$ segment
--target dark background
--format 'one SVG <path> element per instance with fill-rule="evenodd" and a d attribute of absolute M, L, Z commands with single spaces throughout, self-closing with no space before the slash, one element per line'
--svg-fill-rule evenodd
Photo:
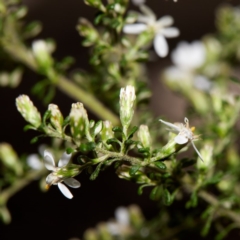
<path fill-rule="evenodd" d="M 71 190 L 74 195 L 73 199 L 69 200 L 62 195 L 57 187 L 53 187 L 44 195 L 39 189 L 37 180 L 17 194 L 9 201 L 8 206 L 12 215 L 12 224 L 5 226 L 0 224 L 0 240 L 23 239 L 27 240 L 34 239 L 56 239 L 63 240 L 73 237 L 81 237 L 86 228 L 93 227 L 100 221 L 105 221 L 112 217 L 117 206 L 127 206 L 133 203 L 140 205 L 146 218 L 151 218 L 157 214 L 157 204 L 149 199 L 148 189 L 142 196 L 137 195 L 137 185 L 117 178 L 112 168 L 99 175 L 96 181 L 90 181 L 88 176 L 84 173 L 76 178 L 83 184 L 79 190 Z M 54 0 L 25 0 L 23 1 L 30 9 L 25 21 L 37 20 L 41 21 L 44 29 L 38 38 L 54 38 L 57 43 L 57 51 L 53 54 L 58 60 L 70 54 L 76 58 L 75 66 L 79 68 L 88 69 L 88 49 L 81 47 L 81 39 L 75 29 L 76 22 L 80 16 L 93 19 L 95 11 L 80 0 L 70 0 L 66 1 Z M 176 3 L 170 0 L 148 0 L 147 4 L 156 12 L 158 17 L 168 14 L 173 16 L 175 20 L 174 26 L 178 27 L 181 32 L 180 37 L 168 41 L 172 50 L 180 40 L 192 41 L 200 38 L 205 34 L 214 31 L 214 19 L 216 8 L 223 3 L 234 4 L 240 3 L 239 1 L 199 0 L 180 0 Z M 16 110 L 15 99 L 19 94 L 30 94 L 30 89 L 37 80 L 41 79 L 28 69 L 24 75 L 22 84 L 16 89 L 0 88 L 0 142 L 10 142 L 19 154 L 37 152 L 37 144 L 31 145 L 29 140 L 35 136 L 35 132 L 22 132 L 25 122 Z M 155 115 L 167 115 L 170 119 L 179 120 L 183 118 L 185 103 L 181 98 L 170 93 L 159 81 L 159 74 L 162 67 L 170 63 L 169 58 L 148 63 L 149 84 L 153 91 L 153 97 L 151 101 L 151 107 Z M 53 103 L 58 104 L 65 117 L 69 112 L 71 104 L 74 100 L 70 99 L 58 91 Z M 31 97 L 42 113 L 45 109 L 36 98 Z M 176 108 L 176 103 L 179 110 L 168 110 Z"/>

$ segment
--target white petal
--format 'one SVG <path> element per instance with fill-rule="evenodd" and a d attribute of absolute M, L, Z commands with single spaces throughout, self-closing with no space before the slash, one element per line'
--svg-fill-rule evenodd
<path fill-rule="evenodd" d="M 59 180 L 59 178 L 55 175 L 52 173 L 50 173 L 46 178 L 46 183 L 49 185 L 53 185 L 51 184 L 55 185 L 56 185 L 56 184 Z"/>
<path fill-rule="evenodd" d="M 123 32 L 129 34 L 138 34 L 146 30 L 147 29 L 147 25 L 142 23 L 137 23 L 133 24 L 126 24 L 123 28 Z"/>
<path fill-rule="evenodd" d="M 128 208 L 122 207 L 118 207 L 115 211 L 115 217 L 118 223 L 122 225 L 126 225 L 126 227 L 129 223 L 129 213 L 127 209 Z"/>
<path fill-rule="evenodd" d="M 167 56 L 168 52 L 168 45 L 166 40 L 162 34 L 157 34 L 154 39 L 153 45 L 154 43 L 154 48 L 156 52 L 159 55 L 157 56 L 163 57 Z"/>
<path fill-rule="evenodd" d="M 158 18 L 157 24 L 161 26 L 162 27 L 166 27 L 172 25 L 174 22 L 174 20 L 171 16 L 167 15 L 165 16 L 164 16 L 159 19 Z"/>
<path fill-rule="evenodd" d="M 63 184 L 62 183 L 58 183 L 58 186 L 63 195 L 68 198 L 71 199 L 73 198 L 73 195 L 72 194 L 67 187 Z"/>
<path fill-rule="evenodd" d="M 68 185 L 70 187 L 75 188 L 79 188 L 81 185 L 79 181 L 73 178 L 66 178 L 68 179 L 64 179 L 64 183 Z"/>
<path fill-rule="evenodd" d="M 61 158 L 58 163 L 58 167 L 61 167 L 66 166 L 71 158 L 72 154 L 68 154 L 65 152 L 64 152 Z"/>
<path fill-rule="evenodd" d="M 44 161 L 45 167 L 49 170 L 54 171 L 55 169 L 55 162 L 51 153 L 46 150 L 44 152 Z"/>
<path fill-rule="evenodd" d="M 178 28 L 172 27 L 168 27 L 170 28 L 165 28 L 161 30 L 161 35 L 162 33 L 165 37 L 169 38 L 173 38 L 179 36 L 180 32 Z"/>
<path fill-rule="evenodd" d="M 42 168 L 43 166 L 43 164 L 39 158 L 40 157 L 36 154 L 30 154 L 27 158 L 26 160 L 29 167 L 30 167 L 35 170 L 38 170 Z"/>
<path fill-rule="evenodd" d="M 193 141 L 191 141 L 191 143 L 194 149 L 202 161 L 203 161 L 203 159 L 200 153 L 196 147 Z"/>
<path fill-rule="evenodd" d="M 181 135 L 177 135 L 174 140 L 176 143 L 181 145 L 187 143 L 188 142 L 188 138 L 184 137 L 186 136 Z"/>
<path fill-rule="evenodd" d="M 179 127 L 174 124 L 167 122 L 163 120 L 160 119 L 158 120 L 164 124 L 169 127 L 177 133 L 179 133 L 180 129 Z"/>
<path fill-rule="evenodd" d="M 143 4 L 144 5 L 140 5 L 139 7 L 143 14 L 150 18 L 150 19 L 155 20 L 156 20 L 156 16 L 154 12 L 147 6 Z"/>

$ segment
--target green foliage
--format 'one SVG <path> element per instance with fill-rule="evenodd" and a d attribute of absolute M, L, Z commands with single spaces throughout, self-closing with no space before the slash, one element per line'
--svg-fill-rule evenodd
<path fill-rule="evenodd" d="M 55 49 L 54 41 L 47 40 L 34 41 L 31 47 L 26 40 L 37 35 L 42 27 L 36 22 L 25 25 L 21 19 L 27 14 L 26 8 L 20 4 L 16 5 L 15 1 L 0 1 L 0 44 L 2 57 L 13 63 L 14 68 L 0 70 L 0 86 L 17 87 L 22 77 L 24 65 L 45 79 L 36 83 L 32 90 L 33 94 L 43 99 L 43 103 L 47 104 L 53 99 L 57 87 L 76 100 L 69 108 L 69 114 L 64 117 L 58 105 L 50 104 L 42 115 L 27 95 L 21 95 L 16 100 L 17 109 L 27 122 L 26 130 L 33 130 L 39 132 L 32 142 L 36 143 L 40 137 L 49 137 L 53 139 L 51 148 L 56 156 L 65 151 L 76 156 L 77 164 L 70 163 L 53 169 L 53 173 L 48 175 L 50 185 L 58 184 L 85 171 L 91 180 L 96 180 L 100 173 L 104 175 L 104 170 L 113 164 L 118 177 L 139 184 L 138 193 L 142 194 L 145 187 L 150 188 L 149 194 L 151 199 L 158 202 L 161 210 L 160 215 L 150 222 L 145 221 L 136 207 L 131 207 L 127 210 L 129 222 L 125 224 L 117 221 L 113 223 L 116 231 L 112 232 L 107 223 L 99 224 L 95 230 L 88 230 L 83 237 L 87 240 L 108 239 L 159 239 L 159 235 L 166 239 L 174 238 L 185 239 L 185 229 L 192 227 L 204 237 L 210 233 L 215 235 L 217 239 L 223 239 L 231 230 L 240 226 L 240 219 L 238 213 L 240 209 L 239 195 L 240 169 L 239 156 L 236 141 L 239 131 L 236 127 L 240 110 L 240 102 L 239 93 L 233 93 L 230 89 L 237 88 L 238 78 L 233 73 L 238 71 L 240 59 L 240 26 L 239 22 L 240 10 L 229 6 L 220 8 L 217 13 L 217 33 L 205 36 L 201 42 L 177 47 L 175 54 L 174 66 L 165 70 L 162 77 L 169 88 L 184 97 L 188 103 L 186 112 L 198 125 L 195 134 L 195 127 L 190 127 L 187 117 L 183 123 L 173 123 L 159 120 L 169 128 L 170 132 L 162 131 L 163 126 L 159 121 L 158 130 L 154 130 L 148 104 L 148 100 L 151 95 L 146 83 L 147 78 L 142 64 L 148 60 L 148 47 L 152 41 L 156 42 L 155 30 L 162 24 L 147 6 L 141 5 L 142 14 L 135 12 L 127 12 L 128 0 L 113 1 L 85 0 L 85 4 L 98 10 L 93 23 L 81 17 L 76 28 L 83 39 L 82 46 L 89 47 L 91 54 L 89 60 L 92 69 L 85 73 L 78 71 L 68 79 L 68 70 L 74 60 L 71 56 L 58 61 L 51 55 Z M 40 178 L 45 179 L 46 175 L 43 165 L 37 170 L 30 166 L 26 156 L 19 157 L 9 144 L 1 142 L 0 147 L 0 191 L 0 217 L 6 223 L 10 223 L 11 217 L 6 205 L 11 196 L 31 181 Z M 146 29 L 136 34 L 127 34 L 123 27 L 145 19 L 142 23 Z M 177 57 L 185 47 L 189 58 L 200 53 L 199 62 L 187 61 L 185 56 L 178 61 Z M 196 151 L 195 157 L 182 157 L 180 153 L 185 151 L 190 145 Z M 95 114 L 94 120 L 88 117 L 88 110 Z M 45 165 L 49 168 L 46 156 L 38 156 L 45 159 Z M 194 142 L 199 139 L 202 134 L 202 141 Z M 224 232 L 222 226 L 227 223 Z M 171 22 L 171 17 L 166 19 Z"/>

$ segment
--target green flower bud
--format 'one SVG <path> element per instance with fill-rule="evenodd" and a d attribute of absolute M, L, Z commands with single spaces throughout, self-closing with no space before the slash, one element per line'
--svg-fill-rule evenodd
<path fill-rule="evenodd" d="M 105 9 L 104 5 L 103 5 L 101 0 L 84 0 L 85 4 L 90 6 L 93 7 L 97 8 L 104 12 L 105 10 Z"/>
<path fill-rule="evenodd" d="M 5 166 L 13 170 L 17 175 L 21 175 L 23 171 L 22 166 L 16 153 L 12 147 L 12 146 L 7 143 L 1 143 L 0 146 L 0 161 L 2 161 Z"/>
<path fill-rule="evenodd" d="M 84 46 L 89 46 L 93 45 L 97 40 L 98 42 L 99 36 L 97 31 L 93 26 L 88 20 L 84 18 L 80 18 L 79 20 L 79 24 L 77 25 L 77 29 L 80 35 L 86 38 L 84 39 L 83 43 Z"/>
<path fill-rule="evenodd" d="M 11 221 L 11 216 L 9 210 L 4 206 L 0 206 L 0 219 L 4 222 L 2 223 L 9 224 Z"/>
<path fill-rule="evenodd" d="M 213 167 L 214 166 L 213 157 L 213 148 L 212 144 L 208 143 L 205 142 L 204 146 L 201 150 L 200 152 L 202 157 L 205 160 L 203 161 L 197 161 L 197 168 L 200 170 L 204 170 L 210 172 L 210 171 Z"/>
<path fill-rule="evenodd" d="M 29 97 L 26 95 L 20 95 L 16 100 L 16 105 L 18 110 L 26 121 L 30 123 L 30 124 L 36 128 L 38 128 L 41 124 L 41 116 L 37 109 L 33 104 Z"/>
<path fill-rule="evenodd" d="M 50 121 L 53 127 L 60 133 L 62 133 L 63 116 L 62 115 L 57 105 L 53 104 L 49 104 L 48 109 L 49 110 L 51 115 L 50 116 Z"/>
<path fill-rule="evenodd" d="M 112 129 L 113 128 L 112 123 L 108 121 L 104 121 L 103 124 L 103 128 L 100 134 L 102 140 L 105 142 L 109 139 L 113 138 L 114 136 Z"/>
<path fill-rule="evenodd" d="M 133 106 L 134 104 L 135 98 L 136 100 L 135 90 L 133 86 L 128 85 L 126 88 L 122 88 L 120 92 L 120 119 L 123 126 L 126 130 L 128 128 L 132 120 L 132 119 L 134 112 Z"/>
<path fill-rule="evenodd" d="M 38 64 L 41 69 L 49 69 L 53 64 L 53 60 L 50 54 L 50 49 L 48 47 L 47 43 L 43 40 L 37 40 L 33 42 L 32 47 L 32 51 L 35 58 Z"/>
<path fill-rule="evenodd" d="M 144 125 L 140 125 L 138 132 L 138 136 L 143 145 L 144 148 L 150 148 L 151 146 L 151 139 L 149 131 L 148 126 Z"/>
<path fill-rule="evenodd" d="M 71 132 L 74 138 L 78 138 L 79 139 L 86 135 L 86 131 L 88 131 L 89 122 L 87 113 L 82 103 L 79 102 L 77 103 L 72 104 L 72 107 L 69 115 L 70 117 L 70 124 Z"/>

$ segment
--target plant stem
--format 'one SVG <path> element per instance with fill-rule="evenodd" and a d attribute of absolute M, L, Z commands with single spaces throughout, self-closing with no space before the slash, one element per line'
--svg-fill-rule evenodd
<path fill-rule="evenodd" d="M 6 204 L 9 198 L 12 197 L 12 196 L 34 180 L 42 176 L 46 171 L 46 169 L 42 169 L 38 171 L 30 171 L 26 176 L 15 181 L 13 185 L 12 185 L 8 188 L 2 191 L 0 195 L 0 205 L 2 205 Z"/>
<path fill-rule="evenodd" d="M 102 104 L 94 96 L 80 88 L 80 87 L 64 76 L 58 75 L 58 78 L 55 84 L 62 91 L 72 98 L 82 102 L 86 106 L 95 114 L 101 119 L 111 121 L 113 125 L 119 125 L 119 118 Z M 5 50 L 15 59 L 20 62 L 24 64 L 31 69 L 36 72 L 38 72 L 37 65 L 33 56 L 29 52 L 29 51 L 24 45 L 19 43 L 11 44 L 11 40 L 3 44 Z"/>

